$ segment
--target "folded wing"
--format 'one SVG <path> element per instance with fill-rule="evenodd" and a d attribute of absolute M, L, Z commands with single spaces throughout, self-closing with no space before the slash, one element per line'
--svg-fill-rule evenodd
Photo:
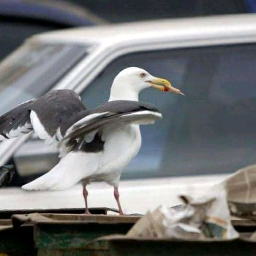
<path fill-rule="evenodd" d="M 70 125 L 70 128 L 65 132 L 65 136 L 60 145 L 60 147 L 68 147 L 71 149 L 80 143 L 91 143 L 97 134 L 101 133 L 102 129 L 110 125 L 119 125 L 127 123 L 145 124 L 149 124 L 153 123 L 158 119 L 162 118 L 161 113 L 152 105 L 147 103 L 132 101 L 111 101 L 97 108 L 93 111 L 88 112 L 80 113 L 80 119 L 72 125 Z"/>

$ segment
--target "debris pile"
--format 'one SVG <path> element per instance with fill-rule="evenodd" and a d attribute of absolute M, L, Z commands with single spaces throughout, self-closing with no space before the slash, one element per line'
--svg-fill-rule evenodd
<path fill-rule="evenodd" d="M 225 186 L 227 193 L 227 199 L 229 204 L 230 210 L 233 215 L 245 217 L 252 219 L 256 218 L 255 214 L 256 212 L 256 165 L 251 165 L 243 168 L 237 171 L 233 174 L 228 177 L 223 183 Z"/>
<path fill-rule="evenodd" d="M 128 233 L 127 236 L 132 237 L 147 237 L 166 238 L 191 240 L 212 238 L 213 239 L 233 239 L 239 237 L 239 234 L 236 232 L 231 223 L 231 219 L 226 198 L 226 191 L 224 185 L 219 185 L 214 187 L 202 196 L 195 196 L 181 195 L 180 197 L 185 204 L 178 207 L 169 208 L 164 206 L 158 207 L 155 211 L 150 211 L 136 223 Z"/>

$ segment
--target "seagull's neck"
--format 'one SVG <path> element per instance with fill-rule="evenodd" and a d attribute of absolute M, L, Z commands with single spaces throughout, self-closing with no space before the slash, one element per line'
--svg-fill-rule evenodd
<path fill-rule="evenodd" d="M 118 88 L 112 86 L 111 90 L 110 95 L 109 101 L 122 100 L 138 101 L 139 99 L 139 92 L 132 90 L 131 89 L 124 86 L 121 91 L 118 86 Z"/>

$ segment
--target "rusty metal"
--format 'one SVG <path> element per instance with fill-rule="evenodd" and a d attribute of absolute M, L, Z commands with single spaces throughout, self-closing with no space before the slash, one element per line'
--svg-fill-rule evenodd
<path fill-rule="evenodd" d="M 41 213 L 35 213 L 31 214 L 16 214 L 12 216 L 12 220 L 0 220 L 0 254 L 4 253 L 8 255 L 24 255 L 28 256 L 32 255 L 45 256 L 78 256 L 82 255 L 91 256 L 143 255 L 152 256 L 170 255 L 174 256 L 199 255 L 220 255 L 224 256 L 229 255 L 235 256 L 248 255 L 255 251 L 256 246 L 255 241 L 249 239 L 256 230 L 256 221 L 250 220 L 235 217 L 232 221 L 234 226 L 241 233 L 241 239 L 229 241 L 203 240 L 205 241 L 177 241 L 165 239 L 143 239 L 126 237 L 125 234 L 140 217 L 130 216 L 104 215 L 64 214 Z"/>
<path fill-rule="evenodd" d="M 126 233 L 136 220 L 136 217 L 131 217 L 96 215 L 86 216 L 83 214 L 55 214 L 49 213 L 41 214 L 35 213 L 37 214 L 24 214 L 22 215 L 16 214 L 12 216 L 12 220 L 8 219 L 0 220 L 0 254 L 17 255 L 24 255 L 28 256 L 33 255 L 95 255 L 96 252 L 101 253 L 96 255 L 107 255 L 107 249 L 102 245 L 105 243 L 101 243 L 101 247 L 94 245 L 85 246 L 90 240 L 103 235 L 117 232 L 122 234 Z M 99 212 L 105 214 L 113 210 L 105 207 L 98 209 L 90 209 L 91 212 Z M 98 229 L 93 228 L 98 225 Z"/>
<path fill-rule="evenodd" d="M 50 209 L 52 210 L 46 209 L 36 209 L 30 210 L 26 209 L 16 210 L 1 210 L 0 215 L 0 219 L 9 219 L 15 214 L 28 214 L 37 212 L 38 213 L 52 213 L 59 214 L 57 213 L 64 214 L 82 214 L 86 211 L 85 210 L 84 208 L 76 208 L 72 209 Z M 104 207 L 101 207 L 97 208 L 90 208 L 90 212 L 93 214 L 102 214 L 106 215 L 109 212 L 117 212 L 118 214 L 118 210 L 116 209 Z"/>
<path fill-rule="evenodd" d="M 35 214 L 21 215 L 13 215 L 12 222 L 15 230 L 18 230 L 25 225 L 33 227 L 34 245 L 38 252 L 38 255 L 109 255 L 108 244 L 104 241 L 93 243 L 94 240 L 100 237 L 115 234 L 126 234 L 129 230 L 139 218 L 135 216 L 104 215 L 64 214 L 43 214 L 33 213 Z"/>
<path fill-rule="evenodd" d="M 105 216 L 93 215 L 89 216 L 83 215 L 44 215 L 44 218 L 49 218 L 49 220 L 44 219 L 40 218 L 32 220 L 34 224 L 34 234 L 35 244 L 37 248 L 67 249 L 74 248 L 86 248 L 88 244 L 95 239 L 99 237 L 114 234 L 126 234 L 138 219 L 138 217 L 116 216 Z"/>
<path fill-rule="evenodd" d="M 129 255 L 138 256 L 144 255 L 151 256 L 189 256 L 193 255 L 214 256 L 220 256 L 218 255 L 227 256 L 234 256 L 255 255 L 255 251 L 256 245 L 254 241 L 244 240 L 238 239 L 230 241 L 218 241 L 214 240 L 206 241 L 185 241 L 181 240 L 177 241 L 165 239 L 147 239 L 116 237 L 109 237 L 108 240 L 110 255 L 113 256 L 131 256 Z M 105 240 L 108 238 L 104 238 Z"/>

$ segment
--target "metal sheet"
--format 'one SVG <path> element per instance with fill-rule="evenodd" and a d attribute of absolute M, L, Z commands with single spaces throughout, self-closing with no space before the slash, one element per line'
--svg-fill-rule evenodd
<path fill-rule="evenodd" d="M 253 242 L 239 240 L 227 241 L 176 241 L 152 239 L 124 239 L 114 238 L 109 241 L 110 254 L 113 256 L 126 256 L 130 255 L 137 256 L 145 255 L 150 256 L 189 256 L 193 255 L 214 256 L 220 256 L 218 255 L 227 256 L 234 256 L 255 255 L 255 243 Z"/>
<path fill-rule="evenodd" d="M 130 228 L 139 218 L 131 216 L 99 215 L 69 214 L 59 214 L 46 213 L 42 214 L 20 215 L 13 216 L 13 221 L 15 228 L 11 228 L 11 220 L 0 220 L 0 226 L 4 226 L 7 228 L 0 231 L 0 253 L 6 253 L 12 255 L 16 255 L 63 256 L 77 256 L 84 255 L 97 256 L 138 255 L 156 256 L 167 255 L 178 256 L 197 255 L 212 256 L 219 255 L 226 256 L 254 255 L 255 249 L 255 242 L 248 239 L 240 239 L 229 241 L 218 241 L 214 240 L 198 241 L 178 241 L 163 239 L 143 239 L 126 237 L 125 235 Z M 233 220 L 234 227 L 241 232 L 242 236 L 249 234 L 247 237 L 256 231 L 256 221 L 237 218 Z M 123 234 L 113 236 L 113 234 Z"/>
<path fill-rule="evenodd" d="M 25 226 L 19 229 L 14 229 L 9 226 L 4 229 L 0 230 L 0 255 L 1 253 L 5 253 L 8 255 L 24 255 L 28 256 L 32 255 L 36 255 L 36 250 L 34 246 L 33 235 L 33 228 L 28 226 Z"/>
<path fill-rule="evenodd" d="M 89 248 L 88 243 L 102 236 L 114 234 L 126 234 L 138 219 L 138 217 L 118 216 L 105 216 L 93 215 L 89 216 L 83 215 L 43 215 L 51 220 L 39 219 L 33 220 L 34 226 L 34 234 L 35 244 L 37 248 L 67 249 L 74 248 Z M 89 249 L 97 250 L 99 249 L 97 245 L 95 249 L 91 244 Z"/>
<path fill-rule="evenodd" d="M 5 211 L 1 210 L 0 213 L 0 219 L 9 219 L 15 214 L 28 214 L 37 212 L 38 213 L 49 213 L 72 214 L 83 214 L 85 210 L 83 209 L 85 208 L 78 208 L 74 209 L 50 209 L 52 210 L 47 209 L 43 209 L 23 210 L 24 209 L 18 210 L 7 210 Z M 110 208 L 102 207 L 98 207 L 100 208 L 91 208 L 89 209 L 92 214 L 102 214 L 106 215 L 109 212 L 118 212 L 118 210 Z"/>

